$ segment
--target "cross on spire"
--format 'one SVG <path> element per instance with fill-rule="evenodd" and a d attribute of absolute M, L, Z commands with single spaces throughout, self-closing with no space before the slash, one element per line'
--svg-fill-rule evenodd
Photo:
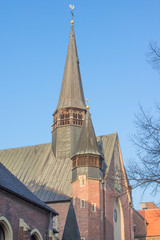
<path fill-rule="evenodd" d="M 73 16 L 74 17 L 73 11 L 75 7 L 75 6 L 70 4 L 69 6 L 71 9 L 71 13 L 72 17 L 71 24 L 74 24 Z"/>

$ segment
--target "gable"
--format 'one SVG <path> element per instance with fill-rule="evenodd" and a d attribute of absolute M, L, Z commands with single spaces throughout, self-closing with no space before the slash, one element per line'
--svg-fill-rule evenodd
<path fill-rule="evenodd" d="M 106 135 L 97 137 L 97 141 L 98 143 L 99 149 L 103 157 L 104 157 L 103 166 L 104 173 L 107 173 L 110 165 L 113 153 L 116 137 L 116 134 L 108 134 L 110 135 Z"/>
<path fill-rule="evenodd" d="M 104 178 L 107 179 L 108 175 L 110 179 L 114 180 L 114 184 L 115 186 L 116 174 L 117 173 L 119 173 L 121 181 L 121 185 L 120 189 L 123 185 L 123 192 L 124 190 L 127 194 L 129 202 L 131 202 L 130 187 L 130 186 L 125 169 L 122 157 L 119 141 L 117 132 L 112 134 L 104 136 L 101 137 L 102 142 L 101 147 L 103 152 L 104 158 L 105 176 Z"/>

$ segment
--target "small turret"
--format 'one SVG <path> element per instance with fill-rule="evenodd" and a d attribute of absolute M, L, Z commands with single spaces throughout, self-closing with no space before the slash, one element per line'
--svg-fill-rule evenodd
<path fill-rule="evenodd" d="M 103 224 L 102 220 L 103 206 L 102 202 L 103 200 L 103 192 L 101 180 L 103 177 L 103 173 L 102 168 L 103 158 L 98 148 L 97 142 L 89 111 L 89 107 L 87 107 L 86 117 L 85 118 L 82 129 L 74 156 L 72 158 L 72 195 L 79 228 L 81 237 L 87 240 L 91 239 L 95 239 L 95 232 L 96 234 L 96 239 L 102 239 L 101 234 L 101 229 L 103 232 Z"/>
<path fill-rule="evenodd" d="M 90 178 L 98 179 L 103 176 L 102 175 L 102 164 L 103 158 L 98 148 L 98 146 L 95 134 L 90 115 L 89 110 L 87 110 L 81 133 L 77 145 L 75 152 L 72 158 L 72 181 L 76 180 L 78 176 L 82 174 L 82 173 L 87 174 L 87 177 Z"/>

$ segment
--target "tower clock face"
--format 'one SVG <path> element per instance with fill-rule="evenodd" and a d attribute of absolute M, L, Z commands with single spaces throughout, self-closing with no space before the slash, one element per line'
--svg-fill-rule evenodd
<path fill-rule="evenodd" d="M 117 211 L 118 210 L 114 209 L 114 221 L 117 222 Z"/>

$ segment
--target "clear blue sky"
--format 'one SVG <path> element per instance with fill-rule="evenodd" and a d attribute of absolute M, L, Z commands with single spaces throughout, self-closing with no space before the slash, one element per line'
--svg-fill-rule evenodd
<path fill-rule="evenodd" d="M 160 21 L 160 0 L 154 0 L 105 0 L 93 1 L 75 0 L 71 1 L 45 0 L 0 0 L 0 114 L 0 149 L 46 143 L 51 141 L 51 135 L 52 115 L 57 105 L 63 73 L 70 31 L 70 3 L 75 5 L 75 31 L 82 78 L 85 97 L 90 99 L 90 109 L 95 130 L 97 135 L 102 135 L 118 131 L 123 157 L 125 165 L 131 158 L 136 159 L 135 150 L 129 139 L 129 135 L 135 132 L 134 119 L 134 114 L 138 112 L 138 104 L 141 103 L 145 110 L 152 109 L 155 101 L 160 102 L 160 76 L 146 61 L 146 55 L 150 41 L 159 41 L 160 37 L 159 25 Z M 133 192 L 135 208 L 139 207 L 141 189 Z M 147 194 L 141 200 L 150 201 L 157 200 Z"/>

